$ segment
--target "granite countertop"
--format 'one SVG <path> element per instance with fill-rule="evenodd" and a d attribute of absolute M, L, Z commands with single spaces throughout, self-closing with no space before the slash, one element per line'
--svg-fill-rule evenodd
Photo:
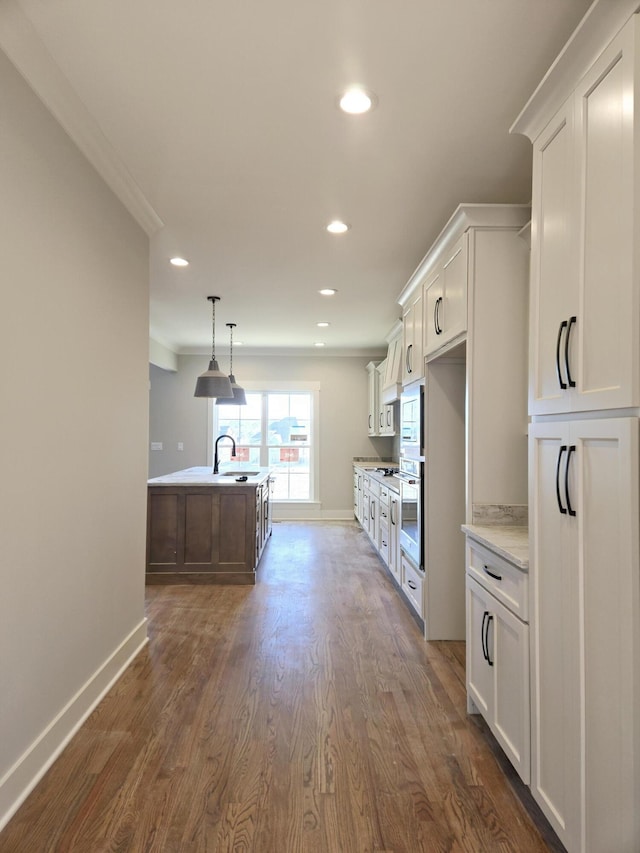
<path fill-rule="evenodd" d="M 529 561 L 528 526 L 499 524 L 463 524 L 461 528 L 469 537 L 488 548 L 523 571 L 528 571 Z"/>
<path fill-rule="evenodd" d="M 378 472 L 376 468 L 398 468 L 398 463 L 394 461 L 377 459 L 360 461 L 354 459 L 353 463 L 353 467 L 366 471 L 369 475 L 375 479 L 381 484 L 399 493 L 400 489 L 400 481 L 398 477 L 391 475 L 386 475 L 382 472 Z"/>
<path fill-rule="evenodd" d="M 210 466 L 200 467 L 194 467 L 175 472 L 148 480 L 148 485 L 153 486 L 223 486 L 227 487 L 258 486 L 270 476 L 270 469 L 266 467 L 262 468 L 248 464 L 241 465 L 236 464 L 224 469 L 218 474 L 214 475 Z M 252 471 L 252 475 L 247 477 L 247 481 L 237 482 L 236 477 L 243 473 L 247 474 Z"/>

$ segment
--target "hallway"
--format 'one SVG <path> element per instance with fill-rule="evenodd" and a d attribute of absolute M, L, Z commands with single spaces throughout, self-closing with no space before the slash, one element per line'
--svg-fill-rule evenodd
<path fill-rule="evenodd" d="M 466 716 L 463 643 L 426 644 L 365 535 L 355 523 L 277 522 L 258 571 L 257 586 L 147 586 L 150 642 L 96 710 L 0 836 L 0 853 L 227 853 L 521 853 L 563 850 L 545 828 L 527 791 L 507 765 L 481 719 Z"/>

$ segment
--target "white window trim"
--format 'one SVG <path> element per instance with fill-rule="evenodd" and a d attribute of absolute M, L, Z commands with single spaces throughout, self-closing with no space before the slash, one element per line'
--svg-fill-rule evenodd
<path fill-rule="evenodd" d="M 290 381 L 242 380 L 239 384 L 247 392 L 293 392 L 298 391 L 311 393 L 312 397 L 312 416 L 314 441 L 312 449 L 313 453 L 313 463 L 310 480 L 310 491 L 311 495 L 308 501 L 273 501 L 274 505 L 289 506 L 293 504 L 305 505 L 314 504 L 319 504 L 319 463 L 320 459 L 319 448 L 319 403 L 321 386 L 319 382 L 299 381 Z M 211 467 L 213 463 L 213 443 L 214 399 L 208 399 L 207 436 L 213 440 L 207 440 L 207 466 Z"/>

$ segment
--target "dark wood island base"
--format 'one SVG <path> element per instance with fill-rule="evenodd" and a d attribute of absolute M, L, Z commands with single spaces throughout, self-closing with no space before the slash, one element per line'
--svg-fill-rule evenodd
<path fill-rule="evenodd" d="M 268 468 L 240 483 L 233 477 L 212 474 L 209 468 L 193 468 L 149 481 L 148 492 L 146 581 L 152 584 L 255 584 L 256 568 L 272 530 Z"/>

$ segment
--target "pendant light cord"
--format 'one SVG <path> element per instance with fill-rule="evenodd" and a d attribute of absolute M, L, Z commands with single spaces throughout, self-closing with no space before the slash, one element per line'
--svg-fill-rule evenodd
<path fill-rule="evenodd" d="M 215 318 L 215 305 L 219 297 L 215 296 L 209 296 L 208 298 L 212 303 L 212 353 L 211 360 L 214 361 L 215 359 L 215 327 L 216 323 Z"/>
<path fill-rule="evenodd" d="M 232 363 L 233 355 L 233 329 L 236 324 L 234 323 L 229 323 L 225 324 L 230 328 L 230 374 L 233 375 L 233 361 Z"/>

